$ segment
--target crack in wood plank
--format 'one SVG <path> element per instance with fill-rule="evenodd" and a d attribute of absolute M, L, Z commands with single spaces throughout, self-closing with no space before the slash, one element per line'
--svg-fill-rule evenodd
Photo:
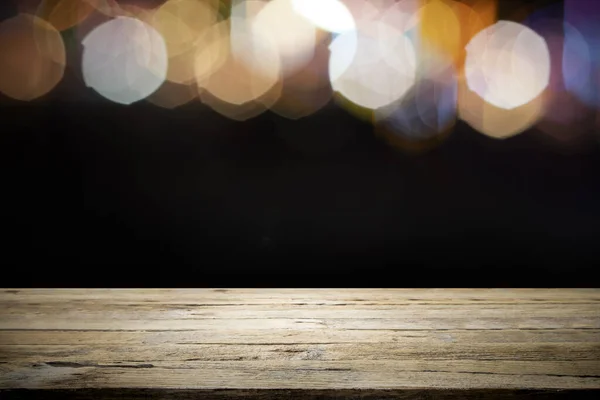
<path fill-rule="evenodd" d="M 154 364 L 129 364 L 131 365 L 124 364 L 120 364 L 104 365 L 92 363 L 66 362 L 62 361 L 50 361 L 44 363 L 52 367 L 63 368 L 82 368 L 86 367 L 103 368 L 154 368 Z"/>

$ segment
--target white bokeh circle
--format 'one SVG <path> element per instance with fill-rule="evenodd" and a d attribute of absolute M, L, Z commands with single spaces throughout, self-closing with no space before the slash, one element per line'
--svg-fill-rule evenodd
<path fill-rule="evenodd" d="M 467 55 L 465 62 L 465 76 L 468 88 L 476 93 L 487 102 L 497 107 L 508 110 L 519 107 L 531 101 L 537 97 L 545 90 L 549 83 L 551 66 L 549 49 L 543 37 L 531 29 L 521 24 L 510 21 L 500 21 L 495 24 L 481 31 L 473 37 L 466 47 Z"/>
<path fill-rule="evenodd" d="M 84 80 L 87 85 L 104 97 L 114 102 L 127 105 L 141 100 L 149 96 L 161 86 L 166 79 L 168 66 L 168 55 L 165 42 L 161 35 L 153 28 L 147 24 L 137 19 L 128 17 L 117 17 L 97 27 L 88 34 L 83 41 L 84 48 L 82 66 Z"/>

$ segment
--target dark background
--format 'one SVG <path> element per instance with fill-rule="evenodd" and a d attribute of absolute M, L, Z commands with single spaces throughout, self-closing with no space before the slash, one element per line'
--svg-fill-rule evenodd
<path fill-rule="evenodd" d="M 459 122 L 448 140 L 439 148 L 418 156 L 398 151 L 373 134 L 373 128 L 333 103 L 317 114 L 295 122 L 267 113 L 245 122 L 230 121 L 196 102 L 175 110 L 165 110 L 143 102 L 127 107 L 109 103 L 84 87 L 72 65 L 64 80 L 49 95 L 27 104 L 0 97 L 0 215 L 3 234 L 0 250 L 1 286 L 277 286 L 367 286 L 389 287 L 498 286 L 535 287 L 598 286 L 593 274 L 600 255 L 600 152 L 595 142 L 567 154 L 544 141 L 534 130 L 504 141 L 489 139 Z M 502 2 L 501 14 L 513 3 Z"/>

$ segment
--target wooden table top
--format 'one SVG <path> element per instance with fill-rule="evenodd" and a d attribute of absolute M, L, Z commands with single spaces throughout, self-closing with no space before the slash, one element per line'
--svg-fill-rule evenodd
<path fill-rule="evenodd" d="M 248 398 L 264 399 L 319 398 L 401 399 L 492 398 L 528 399 L 537 398 L 600 398 L 600 289 L 168 289 L 0 289 L 0 399 L 11 398 L 211 399 Z"/>

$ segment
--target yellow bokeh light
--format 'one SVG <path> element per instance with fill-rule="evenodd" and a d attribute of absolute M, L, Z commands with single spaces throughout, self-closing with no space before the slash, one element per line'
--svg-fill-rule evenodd
<path fill-rule="evenodd" d="M 224 101 L 214 96 L 209 91 L 205 91 L 200 94 L 200 98 L 204 104 L 211 108 L 212 110 L 229 119 L 242 122 L 255 117 L 267 111 L 270 104 L 276 99 L 268 93 L 259 99 L 246 102 L 242 104 L 232 104 Z M 274 93 L 278 93 L 277 92 L 274 88 Z"/>
<path fill-rule="evenodd" d="M 146 98 L 146 101 L 165 109 L 174 109 L 189 103 L 198 98 L 198 92 L 195 83 L 189 84 L 181 84 L 165 81 L 159 88 L 159 89 Z"/>
<path fill-rule="evenodd" d="M 192 48 L 197 40 L 205 33 L 207 29 L 217 22 L 218 13 L 215 5 L 211 2 L 192 0 L 169 0 L 154 12 L 151 20 L 151 24 L 163 37 L 167 45 L 168 52 L 170 57 L 176 56 L 186 52 Z"/>
<path fill-rule="evenodd" d="M 0 92 L 14 99 L 25 101 L 31 100 L 43 96 L 55 87 L 63 77 L 66 63 L 66 55 L 64 43 L 59 32 L 47 22 L 35 16 L 27 14 L 20 14 L 15 17 L 5 20 L 0 23 L 0 72 Z"/>
<path fill-rule="evenodd" d="M 496 0 L 473 0 L 469 3 L 454 1 L 452 6 L 460 24 L 460 33 L 459 46 L 455 54 L 453 55 L 455 66 L 459 74 L 462 74 L 467 53 L 466 47 L 471 39 L 479 32 L 492 25 L 496 22 L 497 8 Z"/>
<path fill-rule="evenodd" d="M 538 96 L 530 102 L 515 108 L 509 109 L 503 109 L 487 102 L 476 93 L 470 90 L 465 82 L 461 80 L 458 87 L 458 113 L 460 118 L 476 130 L 485 135 L 497 139 L 505 139 L 517 135 L 530 128 L 542 118 L 545 104 L 543 96 Z"/>
<path fill-rule="evenodd" d="M 202 38 L 217 21 L 218 11 L 214 1 L 199 2 L 195 0 L 169 0 L 153 12 L 148 22 L 154 28 L 161 34 L 165 41 L 169 59 L 169 66 L 166 79 L 174 83 L 187 84 L 195 80 L 195 61 L 198 48 L 206 42 Z"/>
<path fill-rule="evenodd" d="M 251 21 L 252 27 L 252 34 L 258 36 L 258 40 L 269 41 L 276 49 L 280 56 L 282 73 L 286 75 L 293 74 L 310 62 L 314 54 L 314 49 L 318 39 L 316 26 L 306 18 L 295 12 L 292 0 L 272 0 L 265 5 Z"/>
<path fill-rule="evenodd" d="M 461 36 L 461 25 L 453 6 L 453 2 L 448 0 L 428 0 L 419 11 L 419 33 L 420 45 L 424 51 L 432 51 L 441 54 L 454 60 L 458 59 L 462 49 Z"/>
<path fill-rule="evenodd" d="M 272 58 L 273 62 L 270 71 L 261 70 L 257 71 L 241 61 L 235 58 L 231 52 L 230 29 L 232 24 L 228 21 L 224 21 L 215 25 L 208 34 L 211 39 L 210 45 L 199 50 L 196 60 L 196 78 L 201 100 L 216 111 L 233 119 L 242 120 L 255 116 L 264 111 L 277 100 L 281 89 L 277 58 Z"/>
<path fill-rule="evenodd" d="M 255 22 L 257 17 L 265 8 L 270 3 L 263 1 L 251 0 L 238 4 L 232 8 L 232 15 L 228 22 L 227 34 L 229 43 L 228 53 L 230 53 L 233 61 L 254 74 L 278 80 L 282 70 L 282 59 L 277 44 L 263 31 L 255 29 Z"/>
<path fill-rule="evenodd" d="M 79 24 L 87 18 L 95 9 L 95 3 L 98 3 L 98 0 L 89 0 L 85 1 L 79 0 L 42 0 L 36 11 L 36 16 L 43 19 L 48 22 L 58 30 L 63 31 L 73 27 Z"/>
<path fill-rule="evenodd" d="M 195 47 L 194 58 L 194 79 L 201 87 L 211 76 L 215 72 L 225 63 L 229 56 L 230 48 L 228 41 L 229 39 L 229 23 L 224 22 L 213 25 L 200 39 Z"/>

